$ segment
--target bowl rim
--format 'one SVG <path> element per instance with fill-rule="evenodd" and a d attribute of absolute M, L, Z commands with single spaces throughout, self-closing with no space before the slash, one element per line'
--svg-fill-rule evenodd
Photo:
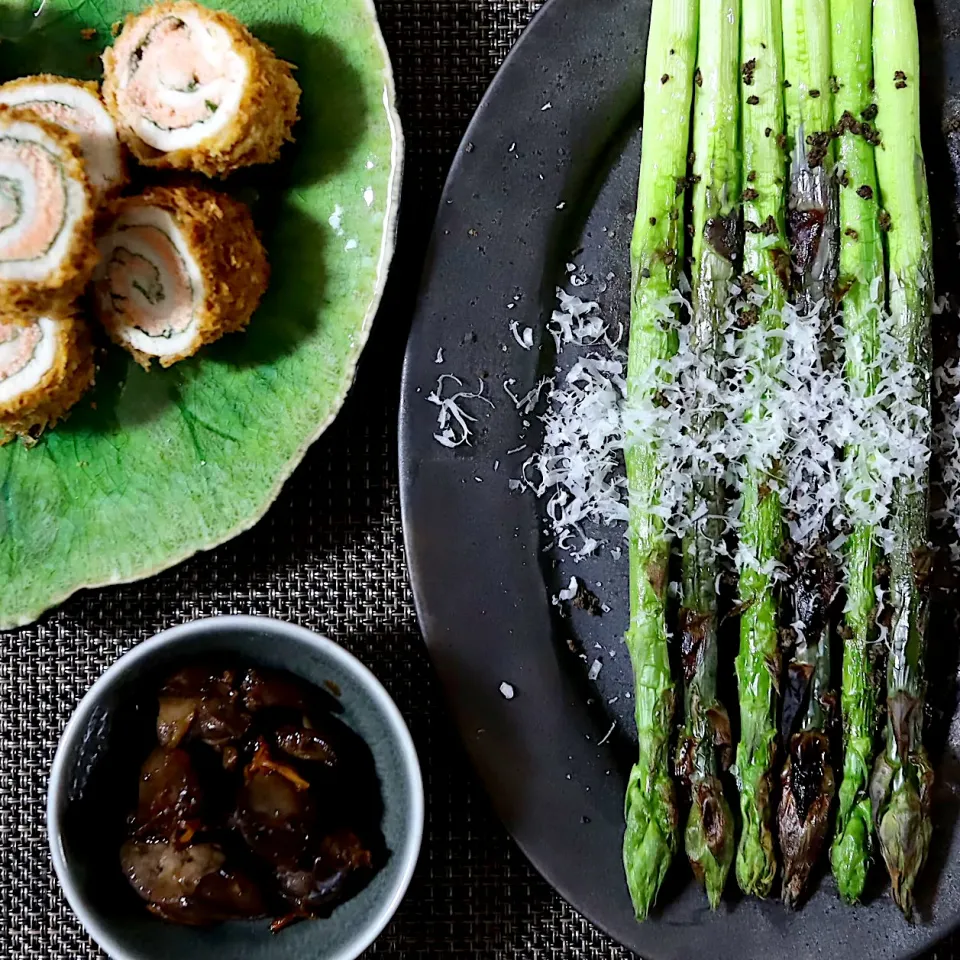
<path fill-rule="evenodd" d="M 215 615 L 198 619 L 163 630 L 124 653 L 107 668 L 80 699 L 59 740 L 49 774 L 46 803 L 46 823 L 51 860 L 65 898 L 86 931 L 113 960 L 143 960 L 117 942 L 112 934 L 86 906 L 66 861 L 61 841 L 63 811 L 66 805 L 66 782 L 69 775 L 68 757 L 102 695 L 157 649 L 196 634 L 232 632 L 251 628 L 311 646 L 357 677 L 385 716 L 409 779 L 410 807 L 407 817 L 407 829 L 401 851 L 402 868 L 388 895 L 378 906 L 371 919 L 342 945 L 325 956 L 323 960 L 353 960 L 371 945 L 393 917 L 408 889 L 418 862 L 424 828 L 425 804 L 422 773 L 414 742 L 402 714 L 387 691 L 370 669 L 351 653 L 329 638 L 305 627 L 275 618 L 252 615 Z"/>

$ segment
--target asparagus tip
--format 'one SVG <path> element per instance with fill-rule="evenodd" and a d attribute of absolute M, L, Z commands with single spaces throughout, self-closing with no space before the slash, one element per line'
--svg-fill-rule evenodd
<path fill-rule="evenodd" d="M 829 760 L 829 739 L 818 731 L 804 731 L 791 738 L 790 750 L 781 775 L 781 798 L 778 815 L 780 843 L 784 861 L 783 900 L 786 906 L 792 909 L 798 906 L 806 891 L 810 875 L 819 857 L 827 832 L 834 793 L 834 776 Z"/>
<path fill-rule="evenodd" d="M 645 779 L 641 770 L 635 765 L 632 769 L 626 795 L 626 826 L 623 849 L 623 858 L 628 887 L 638 921 L 645 920 L 654 904 L 677 847 L 677 815 L 673 784 L 669 776 L 659 777 L 651 789 L 646 789 L 641 781 Z"/>
<path fill-rule="evenodd" d="M 701 779 L 693 789 L 693 800 L 685 832 L 685 848 L 691 867 L 698 879 L 704 886 L 711 909 L 716 910 L 719 906 L 734 857 L 734 834 L 732 813 L 724 795 L 721 782 L 716 777 L 708 776 Z"/>
<path fill-rule="evenodd" d="M 864 890 L 870 862 L 871 833 L 869 804 L 860 804 L 848 817 L 842 827 L 838 825 L 837 833 L 831 852 L 831 864 L 840 897 L 847 903 L 852 905 L 859 902 Z"/>
<path fill-rule="evenodd" d="M 773 846 L 773 839 L 770 829 L 759 821 L 749 825 L 745 822 L 736 858 L 736 875 L 739 886 L 745 894 L 765 898 L 770 894 L 776 875 L 777 866 Z"/>
<path fill-rule="evenodd" d="M 873 853 L 874 816 L 869 793 L 870 783 L 869 770 L 874 743 L 870 737 L 850 736 L 845 745 L 844 768 L 838 793 L 839 805 L 835 835 L 831 851 L 831 866 L 840 896 L 848 904 L 858 903 L 864 891 Z"/>
<path fill-rule="evenodd" d="M 881 850 L 891 881 L 892 897 L 909 922 L 913 918 L 915 882 L 925 862 L 929 849 L 932 832 L 932 826 L 927 808 L 928 803 L 909 780 L 903 780 L 895 789 L 879 821 L 878 833 Z"/>

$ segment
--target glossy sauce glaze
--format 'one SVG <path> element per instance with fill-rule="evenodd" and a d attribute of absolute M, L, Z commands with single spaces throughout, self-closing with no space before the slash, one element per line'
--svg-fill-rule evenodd
<path fill-rule="evenodd" d="M 361 739 L 333 715 L 334 697 L 287 674 L 254 668 L 190 666 L 168 676 L 157 695 L 154 734 L 145 746 L 135 807 L 129 814 L 119 858 L 124 876 L 152 913 L 175 924 L 204 925 L 234 919 L 272 917 L 275 931 L 298 919 L 325 916 L 364 886 L 386 858 L 379 826 L 380 792 L 369 751 Z"/>

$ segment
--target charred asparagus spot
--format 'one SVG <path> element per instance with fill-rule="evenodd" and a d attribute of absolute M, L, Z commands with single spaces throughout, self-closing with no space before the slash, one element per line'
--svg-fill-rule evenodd
<path fill-rule="evenodd" d="M 693 526 L 682 542 L 682 604 L 680 628 L 684 676 L 685 724 L 678 743 L 677 773 L 689 793 L 690 811 L 684 833 L 684 846 L 693 872 L 704 887 L 711 907 L 717 909 L 734 857 L 734 823 L 719 776 L 722 755 L 730 749 L 729 719 L 717 698 L 717 610 L 716 581 L 720 574 L 717 547 L 722 537 L 723 499 L 718 477 L 695 477 L 688 509 L 691 516 L 704 504 L 707 512 Z M 705 370 L 715 369 L 733 279 L 739 271 L 741 220 L 737 200 L 740 182 L 736 119 L 739 109 L 739 8 L 725 0 L 701 0 L 698 62 L 703 82 L 695 92 L 694 121 L 693 270 L 693 307 L 690 325 L 690 349 L 697 353 Z M 704 438 L 717 429 L 719 413 L 696 409 L 691 427 L 696 435 Z"/>
<path fill-rule="evenodd" d="M 834 564 L 825 546 L 818 541 L 794 558 L 788 590 L 790 609 L 797 641 L 787 672 L 782 721 L 786 760 L 781 776 L 781 798 L 778 813 L 780 844 L 784 862 L 783 900 L 788 907 L 796 907 L 804 896 L 811 873 L 820 855 L 827 833 L 835 787 L 828 730 L 836 699 L 831 689 L 831 611 L 837 593 Z"/>
<path fill-rule="evenodd" d="M 891 527 L 893 538 L 890 560 L 890 604 L 892 615 L 887 675 L 887 720 L 884 747 L 872 788 L 880 846 L 892 884 L 893 897 L 907 918 L 912 917 L 915 885 L 926 860 L 931 838 L 930 799 L 932 772 L 923 744 L 923 704 L 926 692 L 924 673 L 931 550 L 928 542 L 929 480 L 925 474 L 919 483 L 900 482 L 894 488 Z M 919 76 L 920 70 L 916 13 L 912 0 L 874 0 L 874 69 L 879 122 L 887 133 L 877 154 L 878 190 L 893 227 L 885 236 L 889 268 L 891 324 L 901 357 L 913 381 L 917 414 L 915 425 L 918 436 L 930 436 L 931 313 L 934 288 L 931 221 L 920 132 Z"/>
<path fill-rule="evenodd" d="M 657 513 L 658 492 L 665 482 L 663 455 L 655 441 L 632 439 L 625 452 L 629 503 L 630 619 L 626 640 L 634 672 L 638 752 L 629 778 L 625 803 L 624 868 L 637 919 L 644 919 L 652 908 L 677 847 L 679 815 L 672 776 L 670 736 L 673 722 L 674 686 L 671 674 L 666 623 L 666 586 L 670 547 L 663 518 Z M 687 173 L 698 25 L 698 0 L 653 0 L 646 60 L 644 99 L 648 119 L 644 126 L 635 222 L 631 248 L 632 286 L 627 391 L 631 403 L 654 403 L 656 391 L 647 388 L 647 372 L 672 357 L 677 349 L 677 335 L 664 321 L 661 305 L 676 287 L 686 239 L 682 215 L 685 189 L 697 183 Z"/>
<path fill-rule="evenodd" d="M 786 128 L 790 167 L 787 225 L 793 253 L 793 297 L 801 312 L 808 313 L 826 300 L 836 276 L 837 197 L 834 170 L 830 27 L 829 0 L 782 0 L 783 19 Z"/>
<path fill-rule="evenodd" d="M 788 206 L 788 230 L 793 252 L 793 274 L 796 302 L 800 312 L 809 313 L 822 303 L 826 314 L 826 301 L 836 278 L 836 258 L 837 200 L 833 167 L 828 150 L 819 165 L 810 167 L 806 138 L 802 124 L 797 133 L 791 165 L 791 185 Z"/>
<path fill-rule="evenodd" d="M 781 777 L 781 796 L 779 811 L 780 844 L 784 859 L 783 901 L 791 910 L 799 905 L 807 889 L 811 871 L 819 859 L 830 823 L 830 808 L 834 793 L 834 774 L 829 760 L 830 746 L 828 736 L 816 730 L 808 730 L 793 735 Z"/>

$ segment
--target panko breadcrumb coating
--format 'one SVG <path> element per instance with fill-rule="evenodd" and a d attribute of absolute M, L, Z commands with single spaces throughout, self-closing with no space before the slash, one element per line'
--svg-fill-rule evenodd
<path fill-rule="evenodd" d="M 158 4 L 137 15 L 129 14 L 113 46 L 105 50 L 103 97 L 122 139 L 141 163 L 154 167 L 192 170 L 211 176 L 223 176 L 243 166 L 275 162 L 283 142 L 292 140 L 291 129 L 297 118 L 300 87 L 293 78 L 291 65 L 281 60 L 233 16 L 183 0 Z"/>
<path fill-rule="evenodd" d="M 29 109 L 0 106 L 0 314 L 6 322 L 32 323 L 37 317 L 67 311 L 86 286 L 97 260 L 94 238 L 94 195 L 84 167 L 79 137 L 43 119 Z"/>
<path fill-rule="evenodd" d="M 33 440 L 45 429 L 64 417 L 93 383 L 95 370 L 92 343 L 86 326 L 74 313 L 59 318 L 49 317 L 36 318 L 31 323 L 11 322 L 0 316 L 0 445 L 18 436 Z"/>
<path fill-rule="evenodd" d="M 112 218 L 98 244 L 102 258 L 94 278 L 95 309 L 110 337 L 147 369 L 155 358 L 165 367 L 196 353 L 201 346 L 246 327 L 267 286 L 270 267 L 247 206 L 227 195 L 191 186 L 151 187 L 143 195 L 115 200 L 109 210 Z"/>

